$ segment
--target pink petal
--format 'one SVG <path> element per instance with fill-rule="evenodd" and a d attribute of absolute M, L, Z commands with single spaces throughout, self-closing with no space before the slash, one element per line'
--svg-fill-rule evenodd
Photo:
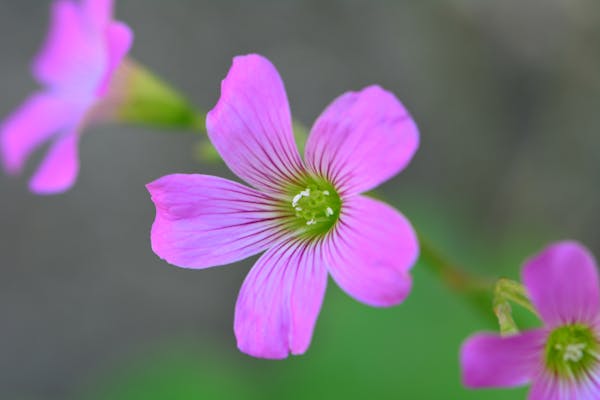
<path fill-rule="evenodd" d="M 240 184 L 213 176 L 199 175 L 173 174 L 163 177 L 147 185 L 156 207 L 156 218 L 152 228 L 151 239 L 154 252 L 169 263 L 186 268 L 204 268 L 232 263 L 263 251 L 282 238 L 283 234 L 279 228 L 283 218 L 274 211 L 274 204 L 271 198 Z"/>
<path fill-rule="evenodd" d="M 406 109 L 394 95 L 377 86 L 370 86 L 359 92 L 349 92 L 341 96 L 328 106 L 314 124 L 306 145 L 305 158 L 308 165 L 315 173 L 327 177 L 343 192 L 358 193 L 370 190 L 399 172 L 409 163 L 418 147 L 419 135 L 417 127 Z"/>
<path fill-rule="evenodd" d="M 527 289 L 533 303 L 545 323 L 551 327 L 576 322 L 593 324 L 600 312 L 600 297 L 598 283 L 598 274 L 595 260 L 588 250 L 576 242 L 563 241 L 549 246 L 537 255 L 525 262 L 522 272 L 522 279 Z"/>
<path fill-rule="evenodd" d="M 257 188 L 267 191 L 280 191 L 282 183 L 292 181 L 302 169 L 302 163 L 293 136 L 290 111 L 284 85 L 275 67 L 262 56 L 253 54 L 234 58 L 232 66 L 227 76 L 222 82 L 220 99 L 216 106 L 208 113 L 206 123 L 207 132 L 214 146 L 232 171 L 244 180 Z"/>
<path fill-rule="evenodd" d="M 46 93 L 39 93 L 31 96 L 19 109 L 6 119 L 0 128 L 1 152 L 5 169 L 10 173 L 19 173 L 22 169 L 26 160 L 34 150 L 53 135 L 73 124 L 73 118 L 77 119 L 79 116 L 72 106 L 59 97 Z"/>
<path fill-rule="evenodd" d="M 304 353 L 308 348 L 325 293 L 327 278 L 327 273 L 321 262 L 320 257 L 310 245 L 298 243 L 287 243 L 268 250 L 258 261 L 246 278 L 239 294 L 236 306 L 234 329 L 240 350 L 255 357 L 278 359 L 287 357 L 290 352 L 295 355 Z"/>
<path fill-rule="evenodd" d="M 555 375 L 545 372 L 536 377 L 528 396 L 528 400 L 569 400 L 596 399 L 600 398 L 600 369 L 597 367 L 581 379 L 576 381 L 563 379 L 557 379 Z"/>
<path fill-rule="evenodd" d="M 68 0 L 58 0 L 53 4 L 51 25 L 45 44 L 36 59 L 33 66 L 34 74 L 41 82 L 67 92 L 93 94 L 103 77 L 107 61 L 100 33 L 90 29 L 89 23 L 80 6 L 72 1 Z"/>
<path fill-rule="evenodd" d="M 124 58 L 131 48 L 133 41 L 133 31 L 126 25 L 119 22 L 114 22 L 108 28 L 106 34 L 106 39 L 108 47 L 108 67 L 98 90 L 98 95 L 104 95 L 108 89 L 116 69 L 120 66 Z"/>
<path fill-rule="evenodd" d="M 480 333 L 469 338 L 463 343 L 460 353 L 460 360 L 463 384 L 471 388 L 512 387 L 519 386 L 527 383 L 541 370 L 545 338 L 547 334 L 543 329 L 527 331 L 513 336 L 502 337 L 496 334 Z"/>
<path fill-rule="evenodd" d="M 400 213 L 388 205 L 373 199 L 361 196 L 357 196 L 344 201 L 340 219 L 334 231 L 323 242 L 323 253 L 332 277 L 345 291 L 359 301 L 374 306 L 390 306 L 402 302 L 410 291 L 412 283 L 409 271 L 417 259 L 419 250 L 416 234 L 408 220 Z"/>
<path fill-rule="evenodd" d="M 96 29 L 100 30 L 107 26 L 113 18 L 114 6 L 114 0 L 83 0 L 83 10 L 88 20 Z"/>
<path fill-rule="evenodd" d="M 79 136 L 77 132 L 73 131 L 66 134 L 61 135 L 52 145 L 48 153 L 30 182 L 30 190 L 37 194 L 54 194 L 63 192 L 69 189 L 75 182 L 79 169 L 78 144 Z"/>

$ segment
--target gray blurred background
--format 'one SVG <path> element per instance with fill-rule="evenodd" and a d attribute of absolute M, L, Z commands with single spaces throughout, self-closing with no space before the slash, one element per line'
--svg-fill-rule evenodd
<path fill-rule="evenodd" d="M 257 51 L 271 59 L 284 78 L 294 116 L 309 126 L 329 101 L 343 92 L 376 82 L 395 93 L 411 111 L 422 132 L 422 145 L 411 166 L 383 187 L 387 197 L 411 217 L 410 209 L 449 220 L 447 230 L 461 232 L 457 245 L 468 249 L 474 243 L 498 244 L 528 236 L 544 239 L 576 238 L 600 255 L 600 4 L 597 0 L 423 1 L 263 1 L 121 0 L 117 2 L 117 17 L 132 26 L 137 37 L 131 55 L 171 83 L 200 107 L 210 109 L 218 100 L 220 80 L 225 76 L 234 55 Z M 188 133 L 164 133 L 147 128 L 104 126 L 87 130 L 81 145 L 82 168 L 77 185 L 63 196 L 37 197 L 27 192 L 27 180 L 37 163 L 31 161 L 26 176 L 16 179 L 0 175 L 0 399 L 70 399 L 112 366 L 152 345 L 180 337 L 214 342 L 230 355 L 237 356 L 232 329 L 233 312 L 237 291 L 252 261 L 206 271 L 189 271 L 166 265 L 151 252 L 148 234 L 155 212 L 143 185 L 167 173 L 200 172 L 231 176 L 222 166 L 199 162 L 192 150 L 202 137 Z M 43 39 L 48 23 L 49 0 L 0 0 L 0 117 L 6 116 L 36 87 L 27 68 Z M 499 272 L 487 264 L 470 266 L 491 277 Z M 523 257 L 538 248 L 522 249 Z M 505 267 L 516 274 L 517 264 Z"/>

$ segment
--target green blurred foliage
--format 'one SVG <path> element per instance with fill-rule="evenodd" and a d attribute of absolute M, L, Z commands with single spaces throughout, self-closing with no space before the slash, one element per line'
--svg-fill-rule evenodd
<path fill-rule="evenodd" d="M 354 301 L 342 292 L 331 282 L 311 347 L 305 355 L 281 361 L 256 360 L 241 354 L 228 358 L 230 352 L 205 341 L 194 344 L 173 344 L 109 373 L 85 398 L 91 400 L 109 399 L 114 400 L 253 399 L 315 399 L 319 398 L 372 399 L 481 399 L 483 392 L 464 389 L 460 382 L 458 364 L 459 346 L 464 338 L 484 325 L 481 316 L 473 312 L 464 302 L 452 295 L 424 269 L 417 265 L 414 272 L 416 290 L 403 305 L 389 309 L 373 309 Z M 524 398 L 524 389 L 511 390 L 486 390 L 486 399 L 505 399 Z"/>

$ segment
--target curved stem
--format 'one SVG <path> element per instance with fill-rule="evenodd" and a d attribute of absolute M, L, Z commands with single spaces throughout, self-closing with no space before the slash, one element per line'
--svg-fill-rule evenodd
<path fill-rule="evenodd" d="M 487 279 L 470 274 L 447 259 L 442 255 L 420 231 L 418 234 L 421 251 L 421 259 L 423 262 L 435 276 L 452 291 L 458 294 L 470 304 L 470 305 L 489 319 L 493 321 L 493 317 L 489 311 L 489 307 L 491 303 L 491 296 L 494 285 L 492 280 Z"/>
<path fill-rule="evenodd" d="M 510 301 L 522 307 L 537 316 L 537 312 L 531 303 L 528 297 L 524 286 L 517 282 L 503 278 L 496 282 L 494 293 L 494 309 L 500 328 L 501 335 L 510 335 L 518 332 L 518 327 L 512 316 L 512 310 Z"/>

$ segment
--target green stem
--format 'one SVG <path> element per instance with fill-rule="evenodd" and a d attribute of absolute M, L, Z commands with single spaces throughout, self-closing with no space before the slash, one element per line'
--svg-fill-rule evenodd
<path fill-rule="evenodd" d="M 492 317 L 489 311 L 489 307 L 493 285 L 492 281 L 470 274 L 463 269 L 457 266 L 444 257 L 431 243 L 422 233 L 419 233 L 420 251 L 420 256 L 423 263 L 433 274 L 439 278 L 442 283 L 455 293 L 459 294 L 463 299 L 475 309 L 491 319 Z"/>
<path fill-rule="evenodd" d="M 531 303 L 528 297 L 525 289 L 520 283 L 507 279 L 501 278 L 496 284 L 494 291 L 494 309 L 500 328 L 501 335 L 511 335 L 519 332 L 517 325 L 512 316 L 512 310 L 510 302 L 519 305 L 537 316 L 537 312 Z"/>
<path fill-rule="evenodd" d="M 537 315 L 537 312 L 531 303 L 526 292 L 526 290 L 523 285 L 517 282 L 508 279 L 502 278 L 496 283 L 495 292 L 495 296 L 500 296 L 505 299 L 519 305 L 535 315 Z"/>

